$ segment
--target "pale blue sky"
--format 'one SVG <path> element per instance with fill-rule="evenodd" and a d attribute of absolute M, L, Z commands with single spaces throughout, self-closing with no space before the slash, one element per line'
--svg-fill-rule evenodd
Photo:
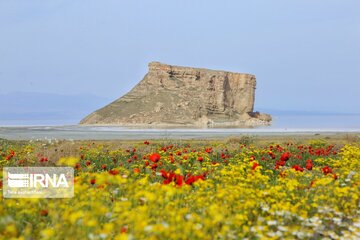
<path fill-rule="evenodd" d="M 93 94 L 110 99 L 115 99 L 127 92 L 141 79 L 147 70 L 147 62 L 158 61 L 171 64 L 251 73 L 257 76 L 256 108 L 344 112 L 360 113 L 360 0 L 258 0 L 250 1 L 228 0 L 222 1 L 200 0 L 144 0 L 140 1 L 128 0 L 78 1 L 0 0 L 0 95 L 15 92 L 36 92 L 66 94 Z"/>

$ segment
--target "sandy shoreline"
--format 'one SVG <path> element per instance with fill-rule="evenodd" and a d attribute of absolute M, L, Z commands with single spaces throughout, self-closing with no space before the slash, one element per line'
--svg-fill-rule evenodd
<path fill-rule="evenodd" d="M 230 129 L 232 128 L 216 129 L 211 128 L 207 129 L 179 128 L 171 129 L 149 128 L 144 129 L 117 127 L 104 125 L 105 126 L 91 126 L 70 125 L 66 126 L 44 126 L 0 127 L 0 138 L 11 140 L 40 140 L 53 139 L 76 140 L 125 140 L 148 139 L 222 139 L 231 137 L 252 136 L 266 136 L 270 137 L 281 136 L 313 136 L 320 135 L 324 136 L 347 135 L 360 135 L 360 129 L 342 129 L 338 128 L 330 129 L 292 128 L 293 129 L 279 128 L 242 128 Z"/>

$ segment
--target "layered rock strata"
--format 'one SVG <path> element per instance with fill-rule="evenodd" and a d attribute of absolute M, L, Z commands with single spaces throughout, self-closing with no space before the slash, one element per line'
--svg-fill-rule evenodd
<path fill-rule="evenodd" d="M 253 112 L 254 107 L 256 80 L 255 76 L 250 74 L 236 73 L 224 71 L 218 71 L 199 68 L 183 67 L 151 62 L 149 65 L 149 70 L 143 79 L 129 92 L 120 98 L 108 105 L 92 113 L 79 123 L 84 124 L 119 125 L 127 126 L 182 127 L 250 127 L 270 124 L 271 120 L 271 115 Z"/>

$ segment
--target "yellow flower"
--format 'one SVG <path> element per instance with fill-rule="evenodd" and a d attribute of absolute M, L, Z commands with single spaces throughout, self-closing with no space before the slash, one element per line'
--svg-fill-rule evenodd
<path fill-rule="evenodd" d="M 18 232 L 15 224 L 13 222 L 12 224 L 8 224 L 5 228 L 4 235 L 10 238 L 11 237 L 16 237 Z"/>
<path fill-rule="evenodd" d="M 79 158 L 73 157 L 63 157 L 65 158 L 60 158 L 57 163 L 57 165 L 62 165 L 71 166 L 71 167 L 75 166 L 75 164 L 79 162 Z"/>
<path fill-rule="evenodd" d="M 53 238 L 55 234 L 55 233 L 54 229 L 50 228 L 47 228 L 41 231 L 41 236 L 45 239 L 53 239 Z"/>

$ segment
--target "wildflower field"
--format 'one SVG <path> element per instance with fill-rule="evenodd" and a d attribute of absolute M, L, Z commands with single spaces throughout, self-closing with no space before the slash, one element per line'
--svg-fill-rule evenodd
<path fill-rule="evenodd" d="M 1 195 L 0 216 L 0 239 L 360 239 L 360 146 L 358 142 L 336 145 L 320 139 L 304 141 L 272 142 L 264 144 L 218 141 L 205 142 L 197 141 L 140 141 L 109 146 L 105 143 L 97 142 L 89 142 L 66 143 L 67 149 L 59 143 L 15 142 L 1 141 L 0 150 L 0 166 L 72 166 L 75 170 L 75 197 L 67 199 L 4 199 Z"/>

